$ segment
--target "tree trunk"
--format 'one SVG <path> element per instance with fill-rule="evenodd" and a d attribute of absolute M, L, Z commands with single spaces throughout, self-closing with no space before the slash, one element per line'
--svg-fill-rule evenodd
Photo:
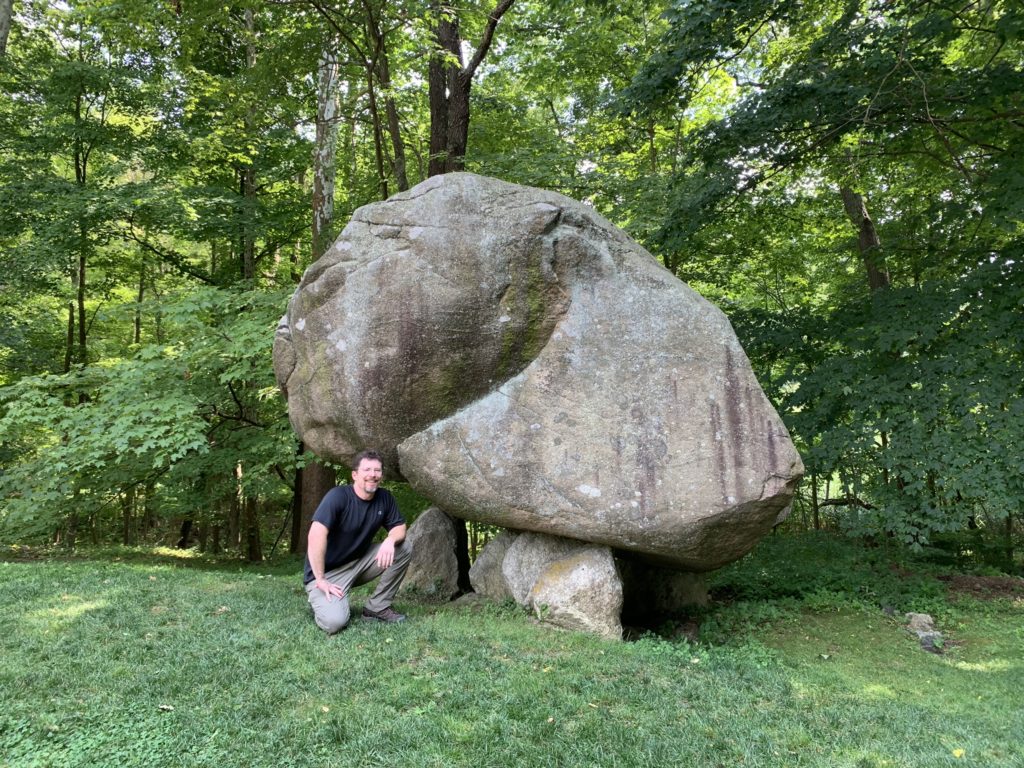
<path fill-rule="evenodd" d="M 148 533 L 155 525 L 155 482 L 151 480 L 145 484 L 142 511 L 142 523 L 143 531 Z"/>
<path fill-rule="evenodd" d="M 334 201 L 337 131 L 339 117 L 338 62 L 330 44 L 322 53 L 319 67 L 317 108 L 313 165 L 312 218 L 312 256 L 314 262 L 329 248 Z"/>
<path fill-rule="evenodd" d="M 336 485 L 336 473 L 334 469 L 321 463 L 322 462 L 311 455 L 302 471 L 302 488 L 299 508 L 298 535 L 294 551 L 304 554 L 308 541 L 308 532 L 315 512 L 326 493 Z"/>
<path fill-rule="evenodd" d="M 240 528 L 241 514 L 239 493 L 237 493 L 231 497 L 227 512 L 227 534 L 225 543 L 225 547 L 231 549 L 238 549 L 240 544 Z"/>
<path fill-rule="evenodd" d="M 650 119 L 647 126 L 648 146 L 648 150 L 650 169 L 653 174 L 657 174 L 658 170 L 658 153 L 656 141 L 656 127 L 653 119 Z"/>
<path fill-rule="evenodd" d="M 69 513 L 64 523 L 62 532 L 59 528 L 56 543 L 69 550 L 73 550 L 76 544 L 80 518 L 77 511 L 79 503 L 80 494 L 80 490 L 76 487 L 73 493 L 72 506 L 73 511 Z"/>
<path fill-rule="evenodd" d="M 137 297 L 137 302 L 134 313 L 133 332 L 133 343 L 138 346 L 141 342 L 141 306 L 144 299 L 145 291 L 146 267 L 145 256 L 141 258 Z"/>
<path fill-rule="evenodd" d="M 0 0 L 0 57 L 6 56 L 7 43 L 12 23 L 13 13 L 13 0 Z"/>
<path fill-rule="evenodd" d="M 841 194 L 846 212 L 858 233 L 858 248 L 866 270 L 870 289 L 875 290 L 890 287 L 890 278 L 886 267 L 879 236 L 869 215 L 863 197 L 847 187 L 841 187 Z"/>
<path fill-rule="evenodd" d="M 121 495 L 122 507 L 122 543 L 126 546 L 130 546 L 135 544 L 137 539 L 137 527 L 135 521 L 135 512 L 137 492 L 134 485 Z"/>
<path fill-rule="evenodd" d="M 75 294 L 78 342 L 77 354 L 72 357 L 75 361 L 83 365 L 87 363 L 86 341 L 87 337 L 85 304 L 86 290 L 86 276 L 88 241 L 88 227 L 84 219 L 80 218 L 78 222 L 78 230 L 79 240 L 77 261 L 72 278 Z M 74 115 L 76 134 L 73 144 L 73 155 L 76 183 L 79 188 L 85 190 L 88 178 L 88 165 L 90 149 L 83 141 L 82 134 L 88 134 L 83 124 L 85 116 L 83 112 L 84 92 L 80 89 L 75 98 Z"/>
<path fill-rule="evenodd" d="M 293 485 L 293 493 L 290 511 L 291 517 L 291 529 L 289 541 L 289 552 L 293 554 L 301 552 L 300 546 L 304 543 L 308 543 L 308 526 L 306 537 L 303 533 L 303 525 L 302 504 L 304 468 L 297 468 Z M 302 454 L 303 446 L 300 441 L 298 454 Z"/>
<path fill-rule="evenodd" d="M 1012 569 L 1014 565 L 1014 543 L 1013 538 L 1014 516 L 1009 510 L 1005 521 L 1004 554 L 1007 569 Z"/>
<path fill-rule="evenodd" d="M 430 57 L 427 80 L 430 102 L 430 159 L 426 173 L 432 177 L 447 171 L 447 159 L 451 150 L 450 142 L 451 118 L 451 89 L 456 80 L 456 74 L 462 70 L 462 54 L 459 35 L 459 19 L 453 10 L 434 5 L 435 11 L 439 14 L 434 33 L 437 48 Z"/>
<path fill-rule="evenodd" d="M 858 249 L 865 267 L 870 291 L 886 289 L 890 288 L 890 277 L 886 267 L 880 239 L 869 215 L 863 197 L 848 187 L 842 187 L 840 191 L 846 212 L 851 222 L 858 233 Z M 883 453 L 889 448 L 889 433 L 882 431 L 879 436 Z M 890 475 L 888 468 L 883 465 L 881 469 L 883 485 L 889 485 Z"/>
<path fill-rule="evenodd" d="M 345 174 L 343 182 L 347 188 L 354 188 L 359 175 L 357 143 L 357 125 L 355 104 L 357 100 L 355 94 L 356 90 L 351 82 L 348 82 L 346 92 L 347 96 L 341 114 L 345 115 L 343 143 L 345 150 L 343 157 L 348 158 L 349 162 L 345 167 Z"/>
<path fill-rule="evenodd" d="M 249 562 L 262 562 L 262 551 L 258 509 L 257 498 L 247 495 L 244 500 L 246 539 L 246 557 Z"/>
<path fill-rule="evenodd" d="M 814 530 L 820 530 L 820 507 L 818 491 L 818 478 L 817 473 L 812 472 L 811 475 L 812 497 L 813 515 L 813 520 Z"/>
<path fill-rule="evenodd" d="M 74 357 L 75 325 L 75 305 L 73 301 L 69 301 L 67 307 L 67 320 L 65 350 L 63 372 L 68 373 L 70 372 Z"/>
<path fill-rule="evenodd" d="M 430 59 L 428 71 L 428 83 L 431 120 L 429 176 L 464 169 L 470 117 L 470 94 L 473 78 L 477 69 L 489 50 L 497 24 L 515 0 L 500 0 L 490 14 L 481 40 L 468 64 L 463 64 L 459 20 L 455 10 L 432 2 L 431 9 L 439 18 L 434 30 L 437 47 Z"/>
<path fill-rule="evenodd" d="M 469 577 L 470 566 L 468 529 L 466 519 L 452 518 L 455 528 L 456 539 L 455 550 L 457 565 L 457 588 L 460 593 L 465 594 L 474 592 Z"/>
<path fill-rule="evenodd" d="M 470 95 L 473 79 L 462 69 L 452 73 L 449 90 L 448 121 L 448 143 L 445 166 L 446 172 L 456 172 L 464 170 L 467 146 L 470 115 Z"/>
<path fill-rule="evenodd" d="M 449 69 L 458 69 L 448 59 L 452 57 L 461 64 L 457 19 L 450 10 L 441 8 L 440 4 L 432 4 L 432 10 L 440 15 L 435 31 L 436 50 L 432 52 L 428 67 L 428 89 L 430 112 L 430 153 L 428 165 L 428 176 L 440 175 L 446 171 L 446 161 L 449 144 L 449 97 L 448 93 L 450 78 Z"/>
<path fill-rule="evenodd" d="M 393 98 L 389 95 L 385 99 L 385 104 L 388 123 L 388 130 L 390 135 L 394 157 L 393 162 L 393 170 L 398 191 L 405 191 L 409 189 L 409 185 L 404 141 L 401 135 L 398 111 Z"/>
<path fill-rule="evenodd" d="M 78 320 L 78 362 L 83 365 L 88 364 L 87 343 L 86 308 L 85 304 L 86 296 L 86 270 L 87 262 L 84 241 L 83 248 L 79 255 L 77 273 L 77 291 L 76 300 Z"/>
<path fill-rule="evenodd" d="M 367 30 L 374 49 L 371 59 L 373 63 L 372 71 L 383 93 L 385 111 L 393 155 L 392 168 L 399 191 L 409 190 L 404 140 L 401 136 L 399 114 L 391 91 L 389 59 L 387 55 L 386 36 L 382 30 L 379 21 L 368 4 Z"/>
<path fill-rule="evenodd" d="M 192 518 L 186 518 L 181 524 L 179 534 L 179 538 L 176 544 L 176 549 L 187 549 L 189 545 L 188 544 L 194 522 Z"/>
<path fill-rule="evenodd" d="M 312 258 L 314 262 L 321 257 L 329 245 L 328 234 L 332 228 L 334 208 L 333 185 L 335 177 L 339 98 L 336 61 L 330 65 L 334 55 L 326 48 L 321 60 L 313 170 L 314 177 L 313 206 Z M 308 539 L 308 531 L 313 514 L 326 492 L 335 485 L 335 471 L 314 459 L 296 472 L 292 509 L 292 532 L 290 551 L 294 553 L 305 552 Z M 306 451 L 300 442 L 298 452 L 301 456 Z"/>
<path fill-rule="evenodd" d="M 243 210 L 240 249 L 242 279 L 248 281 L 255 280 L 256 275 L 255 258 L 255 242 L 254 219 L 257 192 L 256 185 L 256 170 L 251 157 L 249 163 L 240 169 L 240 188 Z M 245 9 L 246 49 L 246 68 L 251 71 L 256 67 L 255 24 L 254 10 L 250 7 Z M 250 104 L 246 112 L 245 121 L 245 136 L 252 136 L 256 133 L 255 106 Z"/>
<path fill-rule="evenodd" d="M 383 141 L 383 131 L 377 103 L 376 94 L 372 72 L 367 72 L 367 87 L 370 113 L 373 132 L 376 168 L 378 179 L 378 192 L 381 199 L 386 199 L 388 195 L 388 185 L 385 167 Z"/>
<path fill-rule="evenodd" d="M 251 165 L 240 169 L 239 174 L 243 210 L 242 217 L 242 231 L 240 236 L 241 276 L 243 280 L 250 281 L 255 280 L 256 275 L 255 258 L 255 239 L 252 219 L 255 207 L 256 189 L 256 175 L 255 168 Z"/>

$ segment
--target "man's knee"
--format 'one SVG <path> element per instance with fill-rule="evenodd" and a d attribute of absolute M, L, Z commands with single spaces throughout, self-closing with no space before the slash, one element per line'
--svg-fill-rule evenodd
<path fill-rule="evenodd" d="M 328 635 L 333 635 L 342 630 L 348 623 L 349 618 L 348 615 L 342 616 L 338 615 L 322 616 L 315 616 L 317 625 Z"/>
<path fill-rule="evenodd" d="M 340 631 L 349 623 L 350 612 L 347 605 L 327 608 L 323 606 L 313 612 L 317 625 L 329 635 L 335 634 Z"/>
<path fill-rule="evenodd" d="M 321 595 L 311 589 L 309 602 L 317 625 L 328 634 L 334 634 L 340 631 L 349 623 L 350 615 L 350 609 L 347 597 L 338 598 L 328 601 Z"/>

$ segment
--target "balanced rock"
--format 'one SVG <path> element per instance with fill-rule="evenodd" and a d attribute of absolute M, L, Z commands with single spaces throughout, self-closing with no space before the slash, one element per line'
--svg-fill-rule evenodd
<path fill-rule="evenodd" d="M 444 174 L 382 202 L 359 209 L 332 248 L 304 276 L 275 339 L 275 373 L 288 396 L 291 424 L 313 452 L 340 462 L 365 446 L 375 446 L 417 491 L 456 517 L 599 544 L 678 570 L 707 571 L 744 555 L 781 518 L 803 469 L 785 427 L 762 392 L 726 316 L 659 265 L 654 258 L 589 207 L 560 195 L 469 174 Z"/>

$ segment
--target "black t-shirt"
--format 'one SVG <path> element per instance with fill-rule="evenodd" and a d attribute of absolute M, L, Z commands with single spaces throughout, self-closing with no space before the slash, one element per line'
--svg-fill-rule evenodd
<path fill-rule="evenodd" d="M 364 555 L 371 545 L 376 532 L 382 527 L 388 530 L 405 523 L 393 496 L 387 489 L 378 488 L 369 502 L 359 498 L 350 484 L 332 488 L 324 497 L 313 516 L 313 520 L 327 526 L 328 532 L 325 559 L 325 573 Z M 307 554 L 305 562 L 304 584 L 315 580 Z"/>

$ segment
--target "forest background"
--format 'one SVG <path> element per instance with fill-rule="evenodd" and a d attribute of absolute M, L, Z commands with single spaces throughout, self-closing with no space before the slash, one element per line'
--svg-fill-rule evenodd
<path fill-rule="evenodd" d="M 1024 140 L 1024 8 L 1007 0 L 940 2 L 709 0 L 704 1 L 472 0 L 454 7 L 432 0 L 268 0 L 262 3 L 195 0 L 0 0 L 0 539 L 8 543 L 175 542 L 259 560 L 276 546 L 303 551 L 304 520 L 334 476 L 296 442 L 270 368 L 274 328 L 305 267 L 321 254 L 356 208 L 440 173 L 463 169 L 558 191 L 587 202 L 641 243 L 668 269 L 726 310 L 769 397 L 783 416 L 808 468 L 790 523 L 921 548 L 941 546 L 1013 569 L 1024 498 L 1022 367 L 1024 360 Z"/>

